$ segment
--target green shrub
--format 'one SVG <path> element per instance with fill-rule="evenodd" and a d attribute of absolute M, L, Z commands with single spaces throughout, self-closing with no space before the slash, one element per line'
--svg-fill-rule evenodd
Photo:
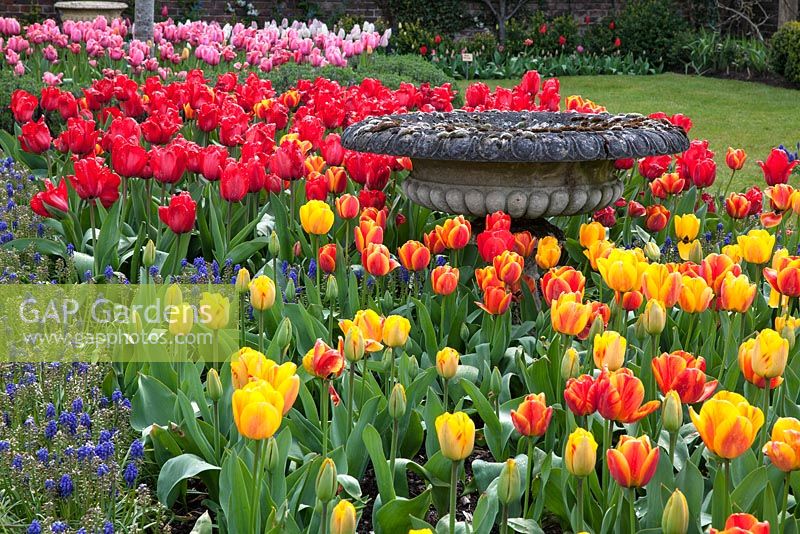
<path fill-rule="evenodd" d="M 672 0 L 635 0 L 625 6 L 616 19 L 615 23 L 617 34 L 621 42 L 620 49 L 623 54 L 631 53 L 635 56 L 647 58 L 651 63 L 659 63 L 668 68 L 678 66 L 675 55 L 674 44 L 675 38 L 687 29 L 688 24 L 677 10 Z"/>
<path fill-rule="evenodd" d="M 43 83 L 32 75 L 28 74 L 21 77 L 15 76 L 10 69 L 4 68 L 0 70 L 0 130 L 14 132 L 14 119 L 9 107 L 12 93 L 17 89 L 21 89 L 39 97 Z"/>
<path fill-rule="evenodd" d="M 472 35 L 472 36 L 459 40 L 454 43 L 455 52 L 461 53 L 462 49 L 474 54 L 490 54 L 497 50 L 497 41 L 495 35 L 487 31 L 483 31 Z"/>
<path fill-rule="evenodd" d="M 418 23 L 423 27 L 427 28 L 433 33 L 452 35 L 473 25 L 473 19 L 463 8 L 463 0 L 440 0 L 429 2 L 422 2 L 418 0 L 386 0 L 380 3 L 383 11 L 388 17 L 394 28 L 414 22 Z"/>
<path fill-rule="evenodd" d="M 770 63 L 775 72 L 784 76 L 790 81 L 794 83 L 800 83 L 800 21 L 793 21 L 785 24 L 773 35 L 770 41 L 770 52 L 769 57 Z"/>
<path fill-rule="evenodd" d="M 693 37 L 683 44 L 683 49 L 680 54 L 676 53 L 677 59 L 683 64 L 686 72 L 700 75 L 710 72 L 745 72 L 750 74 L 767 72 L 769 68 L 767 47 L 764 43 L 756 39 L 748 38 L 738 38 L 711 31 L 705 30 L 695 33 Z"/>
<path fill-rule="evenodd" d="M 437 33 L 420 22 L 408 22 L 399 24 L 393 33 L 391 42 L 395 50 L 401 54 L 420 54 L 420 49 L 424 46 L 430 51 L 434 44 Z"/>
<path fill-rule="evenodd" d="M 585 32 L 583 36 L 583 44 L 586 52 L 594 54 L 605 54 L 615 50 L 614 42 L 617 36 L 614 20 L 608 16 L 599 21 L 590 25 Z"/>
<path fill-rule="evenodd" d="M 525 55 L 555 55 L 574 50 L 579 43 L 579 32 L 577 20 L 572 15 L 562 15 L 549 20 L 542 12 L 538 11 L 527 17 L 517 17 L 510 19 L 506 26 L 507 36 L 505 50 L 510 56 Z M 566 41 L 563 47 L 560 42 L 562 36 Z M 530 44 L 525 44 L 527 40 Z"/>

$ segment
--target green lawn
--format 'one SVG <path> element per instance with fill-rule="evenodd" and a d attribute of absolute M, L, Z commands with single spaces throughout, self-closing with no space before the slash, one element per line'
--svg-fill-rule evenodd
<path fill-rule="evenodd" d="M 736 182 L 740 188 L 753 183 L 763 186 L 760 169 L 755 162 L 766 157 L 772 147 L 782 144 L 793 147 L 800 141 L 800 91 L 773 87 L 762 84 L 667 73 L 653 76 L 584 76 L 560 78 L 562 97 L 578 94 L 608 108 L 609 112 L 636 112 L 645 114 L 660 111 L 671 114 L 680 112 L 692 118 L 694 125 L 689 137 L 709 139 L 711 148 L 716 152 L 718 166 L 724 166 L 724 154 L 728 146 L 744 148 L 748 154 L 748 160 L 743 171 L 737 174 Z M 497 85 L 512 87 L 517 80 L 484 80 L 492 89 Z M 718 177 L 727 180 L 727 170 L 720 169 Z M 467 83 L 459 81 L 459 88 L 463 90 Z"/>

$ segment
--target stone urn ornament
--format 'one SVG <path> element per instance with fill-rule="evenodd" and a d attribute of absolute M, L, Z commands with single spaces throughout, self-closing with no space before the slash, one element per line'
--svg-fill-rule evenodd
<path fill-rule="evenodd" d="M 128 6 L 126 3 L 121 2 L 94 0 L 76 0 L 74 1 L 63 1 L 57 2 L 53 5 L 59 13 L 62 21 L 66 20 L 81 21 L 92 21 L 99 16 L 103 16 L 109 20 L 119 18 Z"/>
<path fill-rule="evenodd" d="M 419 112 L 368 118 L 345 129 L 342 136 L 342 145 L 349 150 L 410 157 L 414 168 L 403 184 L 404 191 L 413 202 L 434 210 L 479 218 L 497 211 L 507 212 L 518 226 L 533 229 L 546 229 L 545 233 L 560 235 L 560 231 L 544 219 L 548 217 L 592 213 L 609 205 L 621 197 L 624 185 L 613 163 L 618 159 L 679 153 L 689 148 L 689 141 L 683 129 L 661 119 L 653 119 L 637 114 L 612 115 L 607 113 L 591 114 L 571 112 L 454 111 L 429 113 Z"/>

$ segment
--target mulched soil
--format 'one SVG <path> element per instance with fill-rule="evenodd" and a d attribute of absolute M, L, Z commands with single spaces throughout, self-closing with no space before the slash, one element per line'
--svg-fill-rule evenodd
<path fill-rule="evenodd" d="M 748 74 L 747 72 L 733 71 L 728 72 L 715 72 L 703 74 L 705 76 L 724 79 L 762 83 L 770 86 L 783 88 L 798 89 L 798 85 L 793 84 L 780 75 L 771 72 L 760 74 Z"/>

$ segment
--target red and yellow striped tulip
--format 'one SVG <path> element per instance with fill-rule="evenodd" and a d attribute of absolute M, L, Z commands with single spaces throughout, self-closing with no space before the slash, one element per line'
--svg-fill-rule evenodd
<path fill-rule="evenodd" d="M 604 370 L 594 383 L 597 390 L 597 410 L 604 419 L 627 423 L 636 422 L 659 408 L 661 401 L 655 400 L 642 404 L 644 397 L 644 387 L 640 379 L 636 377 L 630 369 L 622 368 L 613 372 Z"/>
<path fill-rule="evenodd" d="M 653 359 L 651 363 L 653 373 L 660 391 L 665 395 L 670 391 L 676 391 L 682 403 L 691 404 L 701 402 L 709 398 L 718 386 L 717 380 L 708 381 L 705 372 L 706 364 L 702 357 L 695 358 L 692 354 L 681 350 L 670 353 L 665 353 Z"/>
<path fill-rule="evenodd" d="M 528 394 L 516 410 L 511 410 L 511 418 L 514 426 L 521 435 L 530 437 L 533 436 L 539 437 L 545 434 L 550 422 L 552 416 L 553 408 L 547 406 L 544 392 L 538 394 Z"/>
<path fill-rule="evenodd" d="M 751 406 L 744 397 L 736 393 L 728 391 L 720 391 L 704 403 L 699 414 L 690 406 L 689 413 L 692 421 L 708 449 L 720 458 L 729 459 L 737 458 L 751 447 L 760 429 L 764 423 L 764 414 L 759 408 Z"/>
<path fill-rule="evenodd" d="M 646 486 L 652 478 L 658 465 L 659 453 L 659 448 L 652 446 L 647 435 L 636 438 L 626 435 L 622 435 L 616 448 L 606 450 L 607 461 L 610 474 L 619 485 L 626 488 L 637 488 Z"/>

